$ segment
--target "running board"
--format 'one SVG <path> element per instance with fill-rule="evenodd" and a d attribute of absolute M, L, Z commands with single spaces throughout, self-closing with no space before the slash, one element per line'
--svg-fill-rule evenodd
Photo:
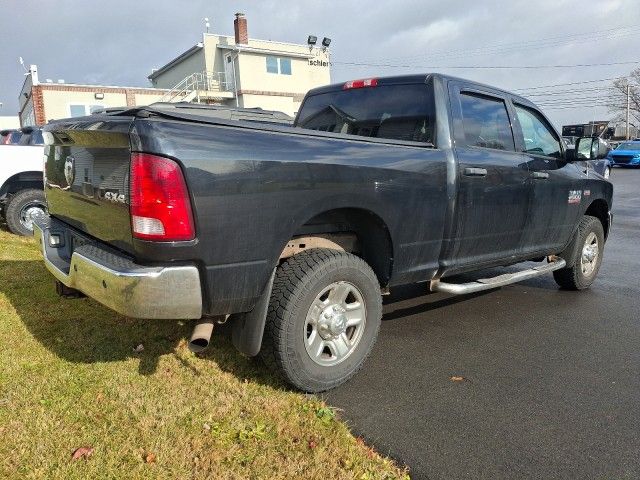
<path fill-rule="evenodd" d="M 525 280 L 546 274 L 562 268 L 566 266 L 566 260 L 556 257 L 555 260 L 547 264 L 513 273 L 509 273 L 501 275 L 495 277 L 479 279 L 472 282 L 459 284 L 445 283 L 438 280 L 433 280 L 430 287 L 433 292 L 444 292 L 456 295 L 473 293 L 496 288 Z"/>

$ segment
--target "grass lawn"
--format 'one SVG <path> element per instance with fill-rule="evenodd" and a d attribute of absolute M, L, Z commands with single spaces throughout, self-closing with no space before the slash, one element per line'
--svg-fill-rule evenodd
<path fill-rule="evenodd" d="M 355 438 L 330 408 L 316 398 L 289 391 L 256 362 L 238 355 L 226 337 L 214 334 L 211 350 L 196 358 L 185 346 L 193 326 L 191 322 L 131 320 L 121 317 L 89 299 L 65 300 L 56 297 L 52 278 L 45 269 L 33 240 L 14 236 L 0 228 L 0 478 L 74 479 L 99 478 L 334 478 L 406 478 L 408 473 Z M 72 460 L 72 453 L 81 446 L 93 449 L 90 456 Z M 141 343 L 145 349 L 137 354 L 133 349 Z"/>

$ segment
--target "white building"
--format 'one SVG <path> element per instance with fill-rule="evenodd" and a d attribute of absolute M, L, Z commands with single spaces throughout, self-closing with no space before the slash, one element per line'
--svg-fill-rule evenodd
<path fill-rule="evenodd" d="M 248 37 L 247 21 L 245 15 L 238 12 L 234 21 L 234 36 L 204 33 L 202 41 L 155 71 L 148 77 L 156 88 L 170 89 L 170 93 L 164 100 L 177 101 L 195 101 L 205 103 L 216 103 L 247 108 L 260 107 L 264 109 L 281 111 L 294 116 L 305 94 L 309 89 L 330 83 L 330 60 L 328 46 L 316 46 L 252 39 Z"/>
<path fill-rule="evenodd" d="M 89 115 L 93 110 L 103 108 L 147 105 L 161 100 L 168 91 L 159 89 L 149 88 L 76 84 L 67 83 L 61 79 L 54 83 L 50 78 L 41 83 L 36 65 L 31 65 L 27 74 L 19 96 L 19 117 L 21 126 L 42 125 L 51 120 L 56 119 Z"/>

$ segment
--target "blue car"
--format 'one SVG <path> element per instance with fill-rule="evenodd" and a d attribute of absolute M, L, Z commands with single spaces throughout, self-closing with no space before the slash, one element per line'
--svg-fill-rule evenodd
<path fill-rule="evenodd" d="M 607 157 L 611 162 L 612 165 L 617 166 L 640 166 L 640 141 L 628 141 L 622 143 L 614 150 L 610 151 Z"/>

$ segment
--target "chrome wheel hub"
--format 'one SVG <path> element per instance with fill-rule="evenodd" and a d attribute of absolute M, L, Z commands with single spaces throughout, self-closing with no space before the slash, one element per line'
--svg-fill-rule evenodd
<path fill-rule="evenodd" d="M 336 338 L 346 331 L 347 324 L 346 309 L 340 306 L 335 304 L 326 308 L 318 320 L 317 327 L 318 332 L 324 340 L 328 340 Z"/>
<path fill-rule="evenodd" d="M 587 276 L 591 275 L 594 271 L 597 264 L 599 253 L 599 248 L 597 236 L 592 232 L 588 235 L 583 247 L 580 260 L 582 273 Z"/>
<path fill-rule="evenodd" d="M 328 366 L 335 365 L 343 361 L 355 350 L 363 335 L 366 319 L 366 311 L 363 296 L 357 287 L 349 282 L 342 281 L 333 283 L 327 287 L 316 297 L 308 311 L 305 324 L 305 347 L 310 358 L 319 365 Z"/>
<path fill-rule="evenodd" d="M 45 207 L 41 204 L 36 202 L 34 203 L 29 203 L 23 207 L 20 213 L 20 222 L 25 228 L 29 230 L 33 230 L 33 224 L 34 220 L 41 218 L 45 215 Z"/>

